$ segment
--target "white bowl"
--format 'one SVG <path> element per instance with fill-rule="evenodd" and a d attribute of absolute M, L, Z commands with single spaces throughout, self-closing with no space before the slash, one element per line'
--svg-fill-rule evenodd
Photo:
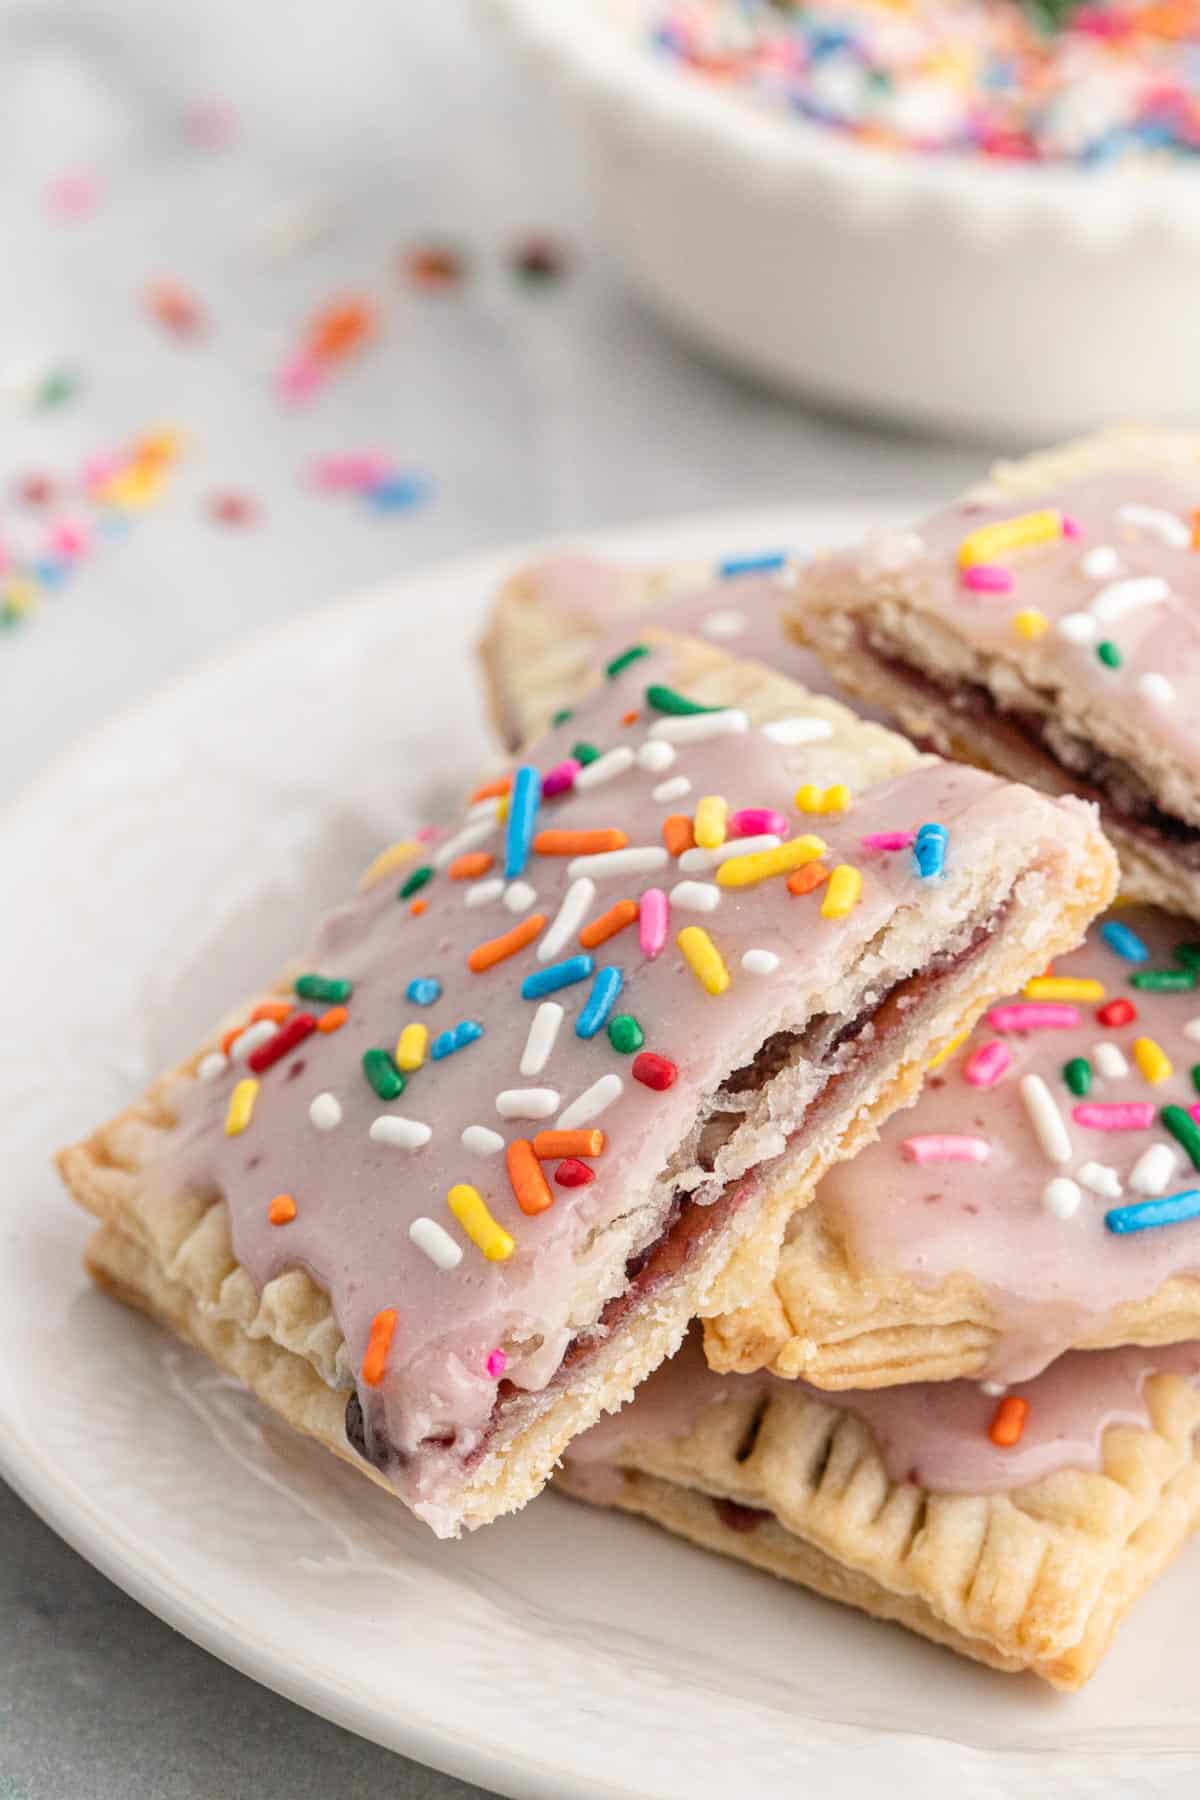
<path fill-rule="evenodd" d="M 978 436 L 1045 438 L 1124 416 L 1183 418 L 1200 408 L 1200 170 L 1178 163 L 1132 163 L 1101 171 L 883 151 L 720 90 L 656 56 L 622 23 L 614 0 L 490 0 L 490 5 L 561 79 L 585 136 L 612 238 L 638 288 L 688 337 L 774 383 L 856 412 Z"/>

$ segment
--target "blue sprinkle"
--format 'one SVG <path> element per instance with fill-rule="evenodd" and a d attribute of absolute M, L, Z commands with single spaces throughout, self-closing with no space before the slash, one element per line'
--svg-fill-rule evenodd
<path fill-rule="evenodd" d="M 582 1039 L 590 1039 L 600 1031 L 606 1022 L 623 985 L 622 971 L 618 966 L 610 965 L 602 968 L 597 972 L 590 995 L 576 1022 L 576 1035 Z"/>
<path fill-rule="evenodd" d="M 925 880 L 943 873 L 947 840 L 946 828 L 940 824 L 931 822 L 923 825 L 919 828 L 914 846 L 914 853 L 918 875 Z"/>
<path fill-rule="evenodd" d="M 523 875 L 530 853 L 536 817 L 541 797 L 541 780 L 539 771 L 533 765 L 523 765 L 516 772 L 511 791 L 506 836 L 505 876 L 509 881 Z"/>
<path fill-rule="evenodd" d="M 718 573 L 722 580 L 752 573 L 768 573 L 783 569 L 787 562 L 787 554 L 781 551 L 726 559 L 719 564 Z"/>
<path fill-rule="evenodd" d="M 1146 962 L 1149 958 L 1149 950 L 1142 940 L 1128 925 L 1118 921 L 1108 921 L 1100 927 L 1100 935 L 1112 950 L 1127 961 L 1134 962 Z"/>
<path fill-rule="evenodd" d="M 483 1027 L 474 1020 L 462 1020 L 451 1030 L 443 1031 L 434 1039 L 430 1049 L 431 1060 L 441 1060 L 483 1036 Z"/>
<path fill-rule="evenodd" d="M 440 998 L 442 991 L 441 983 L 435 978 L 415 978 L 407 985 L 406 996 L 411 1003 L 422 1006 L 432 1005 Z"/>
<path fill-rule="evenodd" d="M 527 976 L 522 983 L 521 994 L 524 999 L 536 999 L 565 987 L 587 979 L 594 973 L 594 960 L 589 954 L 578 954 L 564 961 L 536 971 Z"/>
<path fill-rule="evenodd" d="M 412 474 L 395 474 L 385 478 L 369 490 L 368 496 L 371 506 L 381 512 L 405 510 L 420 504 L 430 497 L 433 485 L 423 476 Z"/>
<path fill-rule="evenodd" d="M 70 563 L 49 557 L 34 560 L 32 570 L 37 580 L 44 586 L 52 589 L 61 586 L 67 579 L 70 572 Z"/>
<path fill-rule="evenodd" d="M 1200 1189 L 1192 1189 L 1161 1198 L 1108 1210 L 1105 1215 L 1105 1224 L 1109 1231 L 1119 1235 L 1186 1221 L 1200 1216 Z"/>

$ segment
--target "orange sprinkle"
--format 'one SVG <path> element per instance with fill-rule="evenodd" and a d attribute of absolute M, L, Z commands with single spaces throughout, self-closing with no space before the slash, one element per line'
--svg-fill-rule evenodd
<path fill-rule="evenodd" d="M 362 1379 L 368 1386 L 377 1387 L 382 1381 L 397 1322 L 397 1314 L 394 1308 L 385 1308 L 375 1315 L 370 1328 L 368 1344 L 361 1368 Z"/>
<path fill-rule="evenodd" d="M 1200 508 L 1193 510 L 1192 517 L 1192 547 L 1200 549 Z"/>
<path fill-rule="evenodd" d="M 465 852 L 451 862 L 446 873 L 454 880 L 468 880 L 484 874 L 493 866 L 494 859 L 491 854 L 483 851 Z"/>
<path fill-rule="evenodd" d="M 1021 1439 L 1025 1426 L 1029 1409 L 1028 1401 L 1018 1396 L 1007 1396 L 1000 1401 L 990 1425 L 988 1434 L 992 1442 L 999 1447 L 1006 1448 L 1015 1446 Z"/>
<path fill-rule="evenodd" d="M 532 1143 L 524 1139 L 515 1139 L 506 1148 L 506 1164 L 511 1185 L 520 1210 L 527 1216 L 536 1216 L 548 1210 L 554 1203 L 554 1196 L 545 1179 Z"/>
<path fill-rule="evenodd" d="M 475 790 L 471 796 L 471 805 L 486 799 L 508 794 L 511 788 L 513 776 L 509 774 L 491 780 L 483 784 Z"/>
<path fill-rule="evenodd" d="M 550 1160 L 566 1156 L 595 1157 L 603 1153 L 605 1146 L 605 1135 L 602 1130 L 581 1128 L 573 1130 L 546 1130 L 536 1133 L 531 1143 L 534 1153 L 540 1160 Z"/>
<path fill-rule="evenodd" d="M 693 820 L 685 815 L 671 815 L 664 822 L 662 828 L 663 842 L 671 856 L 678 857 L 687 850 L 694 847 Z"/>
<path fill-rule="evenodd" d="M 249 1022 L 253 1023 L 265 1020 L 270 1020 L 276 1023 L 281 1023 L 288 1017 L 292 1010 L 292 1003 L 285 1001 L 267 1001 L 259 1004 L 252 1010 Z"/>
<path fill-rule="evenodd" d="M 818 861 L 797 869 L 788 877 L 786 885 L 790 893 L 797 896 L 802 896 L 813 891 L 829 879 L 829 870 Z"/>
<path fill-rule="evenodd" d="M 341 1004 L 330 1008 L 318 1021 L 317 1028 L 320 1033 L 329 1034 L 338 1030 L 343 1026 L 349 1016 L 347 1008 Z"/>
<path fill-rule="evenodd" d="M 546 916 L 534 913 L 500 936 L 477 945 L 468 955 L 467 962 L 470 970 L 477 973 L 486 971 L 522 950 L 536 938 L 546 924 Z"/>
<path fill-rule="evenodd" d="M 639 712 L 635 709 L 625 713 L 621 718 L 621 724 L 625 726 L 631 726 L 637 723 L 640 716 Z"/>
<path fill-rule="evenodd" d="M 579 942 L 584 948 L 591 949 L 611 938 L 636 920 L 639 915 L 638 903 L 630 899 L 622 899 L 614 904 L 608 911 L 581 929 L 579 933 Z"/>
<path fill-rule="evenodd" d="M 289 1194 L 279 1194 L 272 1199 L 268 1208 L 268 1220 L 272 1226 L 281 1226 L 294 1220 L 297 1210 L 294 1198 Z"/>
<path fill-rule="evenodd" d="M 626 848 L 629 841 L 627 834 L 618 828 L 603 828 L 587 830 L 548 829 L 538 832 L 533 839 L 533 849 L 537 854 L 571 856 L 603 853 Z"/>
<path fill-rule="evenodd" d="M 311 322 L 308 335 L 308 349 L 315 357 L 331 360 L 339 358 L 358 348 L 373 335 L 377 327 L 377 316 L 374 306 L 365 297 L 353 296 L 323 309 Z"/>
<path fill-rule="evenodd" d="M 423 898 L 414 898 L 409 905 L 409 911 L 412 916 L 420 916 L 428 909 L 428 901 Z"/>
<path fill-rule="evenodd" d="M 246 1028 L 249 1021 L 244 1021 L 230 1028 L 224 1035 L 221 1041 L 221 1050 L 224 1055 L 228 1056 L 231 1046 L 236 1039 Z"/>

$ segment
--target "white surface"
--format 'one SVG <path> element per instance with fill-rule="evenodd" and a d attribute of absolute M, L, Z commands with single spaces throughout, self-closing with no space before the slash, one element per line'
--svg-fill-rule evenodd
<path fill-rule="evenodd" d="M 1002 432 L 1047 438 L 1123 416 L 1194 416 L 1200 405 L 1200 337 L 1194 329 L 1195 294 L 1200 276 L 1200 178 L 1189 162 L 1162 160 L 1095 173 L 1072 165 L 1049 169 L 968 157 L 903 155 L 868 148 L 778 109 L 747 104 L 652 52 L 615 24 L 616 0 L 491 0 L 564 85 L 587 145 L 609 234 L 640 289 L 683 331 L 727 359 L 800 392 L 869 413 L 978 436 Z"/>
<path fill-rule="evenodd" d="M 1197 1556 L 1185 1557 L 1136 1615 L 1110 1661 L 1083 1697 L 1064 1701 L 1027 1679 L 1007 1680 L 614 1516 L 597 1515 L 551 1496 L 462 1544 L 439 1544 L 381 1492 L 280 1426 L 205 1363 L 86 1287 L 77 1260 L 86 1230 L 47 1170 L 49 1149 L 112 1111 L 284 952 L 381 842 L 404 833 L 442 793 L 472 776 L 486 752 L 462 649 L 488 590 L 512 560 L 503 555 L 448 566 L 263 638 L 115 723 L 50 772 L 2 822 L 6 864 L 24 877 L 0 893 L 0 938 L 10 949 L 0 1081 L 9 1106 L 0 1212 L 0 1308 L 10 1353 L 0 1364 L 0 1442 L 5 1473 L 60 1531 L 147 1605 L 259 1679 L 376 1740 L 530 1800 L 717 1800 L 858 1794 L 909 1781 L 933 1798 L 1191 1792 L 1200 1764 L 1193 1677 Z M 692 556 L 843 537 L 862 520 L 794 511 L 624 535 L 621 549 Z"/>

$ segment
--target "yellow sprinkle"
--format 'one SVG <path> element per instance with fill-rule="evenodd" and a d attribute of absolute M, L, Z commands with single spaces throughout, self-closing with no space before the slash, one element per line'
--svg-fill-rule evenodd
<path fill-rule="evenodd" d="M 1027 640 L 1038 640 L 1048 630 L 1049 622 L 1047 618 L 1039 609 L 1027 608 L 1019 611 L 1014 615 L 1013 624 L 1018 635 Z"/>
<path fill-rule="evenodd" d="M 720 995 L 730 986 L 730 977 L 724 961 L 708 933 L 698 926 L 687 926 L 678 933 L 676 943 L 693 972 L 710 995 Z"/>
<path fill-rule="evenodd" d="M 839 783 L 822 790 L 814 784 L 805 784 L 797 792 L 793 800 L 797 809 L 803 812 L 825 814 L 837 814 L 848 810 L 852 801 L 850 791 L 846 785 Z"/>
<path fill-rule="evenodd" d="M 508 792 L 497 797 L 496 804 L 496 818 L 498 823 L 506 823 L 509 813 L 510 797 Z"/>
<path fill-rule="evenodd" d="M 832 871 L 821 908 L 822 916 L 828 918 L 842 918 L 849 914 L 860 899 L 862 890 L 862 876 L 859 870 L 849 865 L 838 865 Z"/>
<path fill-rule="evenodd" d="M 1024 996 L 1031 1000 L 1073 1002 L 1100 1002 L 1106 997 L 1106 987 L 1100 980 L 1084 978 L 1037 977 L 1030 980 L 1025 986 Z"/>
<path fill-rule="evenodd" d="M 238 1136 L 246 1129 L 252 1117 L 260 1084 L 256 1079 L 246 1078 L 238 1081 L 231 1094 L 225 1124 L 225 1134 L 230 1137 Z"/>
<path fill-rule="evenodd" d="M 8 607 L 19 614 L 26 614 L 36 609 L 39 603 L 39 594 L 34 584 L 26 579 L 14 576 L 4 583 L 0 591 L 0 596 Z"/>
<path fill-rule="evenodd" d="M 419 853 L 423 847 L 415 840 L 406 840 L 392 844 L 379 853 L 362 874 L 359 883 L 360 891 L 368 888 Z"/>
<path fill-rule="evenodd" d="M 787 874 L 825 855 L 827 847 L 824 840 L 814 835 L 806 835 L 786 842 L 773 849 L 732 857 L 718 867 L 716 874 L 717 884 L 722 887 L 746 887 L 781 874 Z"/>
<path fill-rule="evenodd" d="M 726 840 L 728 807 L 725 798 L 719 794 L 702 797 L 697 806 L 694 818 L 693 830 L 696 846 L 706 849 L 715 849 L 720 847 Z"/>
<path fill-rule="evenodd" d="M 141 464 L 169 464 L 175 462 L 182 455 L 185 445 L 184 437 L 179 431 L 167 428 L 145 435 L 137 440 L 134 446 L 134 457 Z"/>
<path fill-rule="evenodd" d="M 1011 551 L 1058 539 L 1062 534 L 1062 516 L 1057 509 L 1046 509 L 1021 515 L 982 527 L 961 540 L 958 549 L 958 565 L 965 569 L 975 565 L 991 563 Z"/>
<path fill-rule="evenodd" d="M 1133 1050 L 1134 1058 L 1143 1077 L 1152 1085 L 1156 1085 L 1169 1078 L 1173 1072 L 1172 1063 L 1160 1046 L 1152 1038 L 1140 1037 L 1134 1041 Z"/>
<path fill-rule="evenodd" d="M 98 490 L 98 497 L 106 504 L 136 510 L 149 506 L 160 498 L 164 485 L 161 464 L 142 462 L 133 465 L 107 480 Z"/>
<path fill-rule="evenodd" d="M 407 1073 L 415 1072 L 421 1068 L 425 1059 L 428 1031 L 424 1024 L 413 1022 L 404 1027 L 398 1040 L 395 1057 L 396 1064 L 401 1071 Z"/>
<path fill-rule="evenodd" d="M 512 1237 L 493 1218 L 478 1190 L 469 1184 L 457 1184 L 449 1189 L 447 1198 L 449 1209 L 470 1240 L 488 1261 L 505 1261 L 512 1256 L 516 1246 Z"/>
<path fill-rule="evenodd" d="M 927 1071 L 935 1070 L 948 1060 L 964 1043 L 970 1034 L 970 1028 L 968 1027 L 956 1035 L 938 1050 L 927 1064 Z"/>

